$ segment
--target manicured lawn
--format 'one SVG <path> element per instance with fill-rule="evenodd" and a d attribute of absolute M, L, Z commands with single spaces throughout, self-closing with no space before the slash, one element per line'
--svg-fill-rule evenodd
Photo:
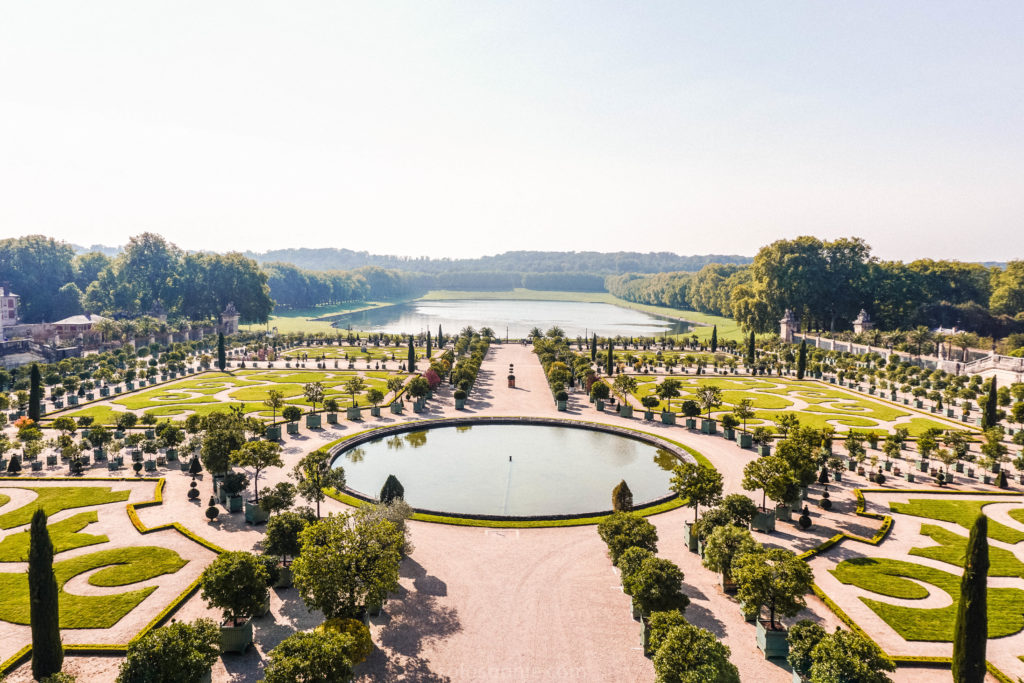
<path fill-rule="evenodd" d="M 104 535 L 95 535 L 80 533 L 87 525 L 98 521 L 98 514 L 95 510 L 77 514 L 64 520 L 48 524 L 47 528 L 53 544 L 55 554 L 77 548 L 108 542 L 109 538 Z M 30 538 L 28 530 L 5 537 L 0 543 L 0 562 L 27 562 Z"/>
<path fill-rule="evenodd" d="M 88 584 L 101 587 L 114 587 L 128 585 L 177 571 L 188 562 L 174 551 L 159 547 L 143 546 L 104 550 L 53 563 L 59 591 L 60 623 L 61 628 L 110 628 L 157 588 L 152 587 L 121 593 L 91 596 L 74 595 L 64 592 L 64 585 L 72 578 L 95 569 L 101 568 L 89 577 Z M 23 572 L 11 573 L 0 573 L 0 620 L 18 624 L 29 624 L 29 601 L 27 575 Z"/>
<path fill-rule="evenodd" d="M 915 548 L 910 551 L 911 555 L 925 557 L 957 566 L 962 567 L 965 561 L 968 537 L 935 525 L 924 524 L 921 528 L 921 534 L 927 536 L 940 545 L 921 548 Z M 989 545 L 990 576 L 1007 576 L 1024 578 L 1024 564 L 1011 552 L 1003 548 Z"/>
<path fill-rule="evenodd" d="M 906 503 L 894 502 L 890 503 L 890 509 L 897 513 L 954 523 L 969 531 L 975 520 L 985 506 L 996 501 L 932 499 L 912 499 Z M 1024 533 L 989 519 L 988 524 L 988 536 L 993 539 L 1014 545 L 1024 540 Z"/>
<path fill-rule="evenodd" d="M 0 529 L 9 529 L 29 523 L 36 509 L 41 507 L 48 517 L 63 510 L 129 500 L 130 491 L 112 491 L 110 486 L 25 487 L 20 487 L 37 493 L 37 498 L 30 503 L 0 516 Z"/>
<path fill-rule="evenodd" d="M 10 501 L 10 497 L 4 494 L 0 493 L 0 507 L 1 507 Z"/>
<path fill-rule="evenodd" d="M 947 593 L 952 600 L 952 604 L 944 608 L 926 609 L 902 606 L 861 597 L 864 603 L 904 638 L 911 641 L 939 641 L 948 642 L 952 640 L 960 589 L 960 576 L 926 566 L 897 560 L 862 557 L 841 562 L 832 573 L 840 582 L 894 598 L 922 599 L 928 596 L 928 590 L 909 579 L 914 579 L 931 585 Z M 1024 627 L 1024 591 L 1014 588 L 988 588 L 988 637 L 995 638 L 1016 634 Z"/>

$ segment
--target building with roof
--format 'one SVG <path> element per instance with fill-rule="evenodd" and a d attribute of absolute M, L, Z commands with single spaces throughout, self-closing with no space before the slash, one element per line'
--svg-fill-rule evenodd
<path fill-rule="evenodd" d="M 63 339 L 73 338 L 78 336 L 87 334 L 91 332 L 95 324 L 109 319 L 99 315 L 86 313 L 86 314 L 72 316 L 56 322 L 52 323 L 52 327 L 59 337 Z"/>

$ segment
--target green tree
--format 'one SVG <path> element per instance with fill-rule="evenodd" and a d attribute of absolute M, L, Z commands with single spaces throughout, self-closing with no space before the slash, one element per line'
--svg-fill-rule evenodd
<path fill-rule="evenodd" d="M 777 503 L 787 502 L 787 496 L 796 482 L 793 472 L 787 462 L 778 456 L 765 456 L 752 461 L 746 465 L 743 471 L 742 487 L 747 490 L 763 489 L 762 509 L 766 509 L 766 497 Z"/>
<path fill-rule="evenodd" d="M 837 629 L 835 633 L 824 636 L 811 651 L 810 656 L 812 662 L 809 670 L 811 683 L 891 683 L 892 679 L 883 672 L 892 672 L 896 670 L 895 664 L 875 643 L 854 632 Z"/>
<path fill-rule="evenodd" d="M 973 523 L 968 541 L 954 631 L 952 672 L 954 683 L 983 683 L 986 672 L 986 649 L 988 634 L 987 605 L 987 576 L 989 569 L 989 553 L 987 535 L 987 517 L 979 515 Z"/>
<path fill-rule="evenodd" d="M 413 337 L 410 335 L 408 339 L 407 364 L 407 369 L 410 373 L 415 371 L 416 365 L 416 358 Z"/>
<path fill-rule="evenodd" d="M 322 681 L 345 683 L 353 679 L 353 663 L 350 658 L 350 651 L 353 646 L 353 637 L 348 634 L 326 629 L 313 631 L 297 632 L 281 641 L 269 654 L 269 661 L 264 671 L 264 683 L 312 683 Z"/>
<path fill-rule="evenodd" d="M 718 386 L 710 385 L 700 385 L 697 390 L 695 396 L 698 403 L 705 412 L 708 419 L 711 417 L 711 411 L 717 408 L 722 404 L 723 400 L 722 390 Z"/>
<path fill-rule="evenodd" d="M 641 613 L 646 615 L 656 611 L 678 610 L 683 612 L 689 603 L 689 599 L 682 591 L 684 575 L 676 564 L 667 559 L 651 556 L 644 558 L 636 570 L 622 576 L 624 591 L 633 598 L 634 603 Z"/>
<path fill-rule="evenodd" d="M 983 407 L 981 428 L 984 430 L 997 426 L 999 422 L 998 415 L 997 381 L 995 375 L 989 379 L 989 391 Z"/>
<path fill-rule="evenodd" d="M 628 398 L 632 393 L 636 391 L 638 385 L 635 377 L 621 372 L 615 379 L 613 383 L 613 390 L 621 399 L 624 405 L 628 405 Z"/>
<path fill-rule="evenodd" d="M 429 361 L 432 356 L 432 344 L 431 335 L 428 329 L 426 334 L 425 353 L 425 358 Z"/>
<path fill-rule="evenodd" d="M 362 378 L 359 376 L 354 376 L 348 379 L 344 385 L 345 392 L 349 394 L 351 398 L 351 404 L 354 408 L 356 405 L 356 395 L 363 391 L 366 385 Z"/>
<path fill-rule="evenodd" d="M 234 626 L 258 613 L 266 596 L 266 589 L 269 577 L 266 567 L 257 556 L 248 552 L 235 551 L 221 553 L 203 572 L 200 578 L 201 596 L 211 606 L 221 609 L 225 621 L 230 620 Z"/>
<path fill-rule="evenodd" d="M 281 457 L 281 447 L 277 442 L 260 440 L 243 444 L 240 448 L 231 453 L 231 461 L 236 465 L 253 469 L 254 500 L 258 505 L 259 499 L 258 481 L 261 472 L 268 467 L 282 467 L 284 463 Z"/>
<path fill-rule="evenodd" d="M 399 567 L 404 540 L 403 534 L 394 523 L 386 519 L 368 517 L 365 513 L 357 512 L 348 514 L 334 515 L 310 525 L 300 533 L 301 553 L 293 563 L 294 583 L 308 608 L 322 611 L 326 618 L 347 617 L 358 618 L 362 608 L 381 604 L 388 593 L 398 588 Z"/>
<path fill-rule="evenodd" d="M 737 419 L 741 421 L 743 427 L 743 431 L 746 431 L 746 422 L 754 416 L 753 401 L 748 398 L 744 398 L 734 405 L 733 413 Z"/>
<path fill-rule="evenodd" d="M 216 623 L 210 619 L 202 618 L 190 623 L 175 623 L 155 629 L 129 643 L 125 660 L 120 667 L 116 683 L 201 683 L 211 670 L 213 665 L 220 658 L 220 632 Z"/>
<path fill-rule="evenodd" d="M 270 389 L 267 393 L 267 398 L 263 401 L 263 405 L 272 410 L 272 423 L 276 421 L 276 412 L 284 405 L 283 396 L 283 392 L 275 389 Z"/>
<path fill-rule="evenodd" d="M 745 365 L 747 366 L 748 370 L 753 367 L 755 356 L 755 332 L 751 330 L 748 340 L 745 361 Z"/>
<path fill-rule="evenodd" d="M 710 570 L 722 573 L 724 581 L 731 581 L 731 571 L 734 560 L 748 552 L 756 551 L 760 547 L 748 529 L 739 527 L 732 524 L 717 526 L 704 541 L 704 552 L 703 565 Z"/>
<path fill-rule="evenodd" d="M 264 550 L 267 554 L 281 557 L 284 563 L 288 564 L 288 558 L 297 556 L 300 551 L 299 535 L 311 521 L 301 513 L 285 511 L 273 516 L 267 522 L 264 543 Z"/>
<path fill-rule="evenodd" d="M 227 472 L 231 461 L 231 454 L 241 448 L 246 441 L 241 417 L 234 413 L 219 411 L 208 415 L 204 422 L 205 432 L 200 453 L 203 466 L 212 474 L 222 474 Z"/>
<path fill-rule="evenodd" d="M 797 363 L 797 380 L 803 380 L 806 371 L 807 361 L 807 346 L 806 341 L 804 338 L 800 344 Z"/>
<path fill-rule="evenodd" d="M 342 490 L 345 485 L 345 474 L 342 467 L 331 467 L 331 456 L 326 450 L 320 449 L 305 455 L 293 468 L 292 476 L 296 481 L 296 486 L 300 496 L 309 502 L 315 503 L 317 518 L 320 518 L 320 504 L 326 497 L 325 489 Z"/>
<path fill-rule="evenodd" d="M 606 373 L 609 377 L 614 373 L 614 342 L 610 337 L 608 340 L 608 348 L 606 358 Z"/>
<path fill-rule="evenodd" d="M 815 647 L 828 635 L 824 628 L 818 624 L 808 619 L 803 619 L 790 627 L 787 638 L 789 650 L 787 660 L 795 673 L 801 676 L 801 680 L 806 680 L 809 676 L 813 661 L 812 653 Z"/>
<path fill-rule="evenodd" d="M 393 474 L 389 474 L 379 494 L 379 502 L 385 504 L 390 504 L 394 501 L 400 499 L 404 500 L 404 488 L 397 478 Z"/>
<path fill-rule="evenodd" d="M 304 384 L 303 391 L 304 398 L 312 404 L 313 412 L 316 413 L 318 404 L 323 401 L 325 392 L 324 385 L 320 382 L 312 382 Z"/>
<path fill-rule="evenodd" d="M 31 633 L 32 641 L 32 672 L 35 679 L 41 680 L 61 671 L 63 660 L 63 650 L 60 636 L 59 623 L 58 587 L 53 569 L 53 547 L 47 527 L 47 515 L 39 507 L 33 515 L 30 527 L 27 577 L 29 588 Z"/>
<path fill-rule="evenodd" d="M 740 679 L 737 668 L 728 660 L 732 651 L 709 631 L 686 623 L 671 628 L 662 639 L 653 659 L 657 683 L 739 683 Z"/>
<path fill-rule="evenodd" d="M 720 500 L 723 489 L 723 477 L 717 470 L 692 462 L 685 462 L 673 468 L 673 476 L 670 481 L 670 488 L 682 499 L 687 501 L 687 506 L 694 508 L 694 523 L 697 519 L 700 505 L 708 506 L 716 504 Z"/>
<path fill-rule="evenodd" d="M 657 546 L 658 536 L 656 528 L 646 519 L 634 513 L 628 512 L 616 512 L 606 517 L 598 524 L 598 533 L 602 540 L 606 543 L 612 562 L 617 563 L 622 553 L 629 548 L 636 547 L 647 549 L 653 553 L 657 552 Z"/>
<path fill-rule="evenodd" d="M 37 364 L 33 363 L 30 372 L 30 389 L 29 394 L 28 417 L 34 422 L 38 424 L 41 416 L 42 387 L 41 384 L 41 374 Z"/>
<path fill-rule="evenodd" d="M 759 605 L 767 607 L 769 611 L 768 628 L 776 629 L 776 614 L 791 618 L 806 606 L 804 596 L 810 589 L 813 582 L 813 574 L 807 562 L 788 550 L 779 548 L 762 548 L 738 556 L 732 563 L 732 574 L 738 588 L 738 597 L 745 605 Z"/>
<path fill-rule="evenodd" d="M 612 494 L 612 503 L 613 511 L 618 512 L 631 512 L 633 508 L 633 496 L 625 480 L 621 480 L 614 488 Z"/>
<path fill-rule="evenodd" d="M 226 356 L 224 334 L 219 332 L 218 334 L 217 349 L 217 366 L 220 371 L 224 372 L 226 365 Z"/>
<path fill-rule="evenodd" d="M 716 353 L 718 346 L 718 342 L 717 325 L 714 324 L 710 341 L 710 349 L 712 353 Z"/>
<path fill-rule="evenodd" d="M 671 411 L 671 399 L 679 396 L 681 384 L 678 379 L 670 378 L 665 378 L 656 388 L 656 393 L 660 399 L 667 402 L 666 410 Z"/>
<path fill-rule="evenodd" d="M 597 342 L 597 337 L 596 333 L 594 333 L 591 340 L 590 349 L 591 363 L 596 364 Z"/>

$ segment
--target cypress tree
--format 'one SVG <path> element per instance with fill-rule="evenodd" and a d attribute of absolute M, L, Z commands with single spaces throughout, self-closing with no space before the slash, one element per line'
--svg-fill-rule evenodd
<path fill-rule="evenodd" d="M 982 428 L 985 429 L 996 426 L 998 421 L 997 416 L 997 410 L 998 406 L 997 399 L 997 387 L 996 376 L 990 377 L 990 384 L 988 396 L 984 408 L 982 418 Z"/>
<path fill-rule="evenodd" d="M 596 364 L 597 340 L 597 336 L 594 332 L 591 344 L 591 362 Z"/>
<path fill-rule="evenodd" d="M 621 480 L 619 484 L 614 487 L 612 494 L 612 504 L 614 512 L 631 512 L 633 508 L 633 496 L 628 486 L 624 480 Z"/>
<path fill-rule="evenodd" d="M 41 402 L 42 398 L 41 375 L 37 364 L 34 363 L 31 368 L 30 377 L 30 397 L 28 409 L 28 417 L 38 424 L 41 414 Z"/>
<path fill-rule="evenodd" d="M 444 337 L 442 331 L 442 327 L 439 323 L 437 335 L 437 344 L 439 348 L 443 348 L 444 344 Z"/>
<path fill-rule="evenodd" d="M 223 372 L 226 367 L 226 357 L 225 342 L 223 333 L 218 333 L 217 352 L 217 364 L 220 371 Z"/>
<path fill-rule="evenodd" d="M 746 364 L 749 372 L 754 363 L 755 353 L 755 335 L 752 330 L 748 340 L 746 358 Z"/>
<path fill-rule="evenodd" d="M 53 545 L 47 529 L 47 516 L 40 507 L 33 515 L 30 528 L 30 543 L 28 561 L 28 577 L 30 604 L 30 620 L 32 640 L 32 672 L 35 680 L 41 680 L 61 671 L 63 660 L 63 651 L 60 638 L 59 621 L 58 590 L 53 568 Z"/>
<path fill-rule="evenodd" d="M 407 367 L 409 372 L 414 372 L 416 363 L 415 358 L 414 342 L 412 335 L 410 335 L 408 340 L 408 344 Z"/>
<path fill-rule="evenodd" d="M 712 353 L 717 351 L 718 344 L 717 329 L 717 325 L 714 325 L 713 328 L 710 343 L 710 349 Z"/>
<path fill-rule="evenodd" d="M 428 329 L 426 336 L 426 357 L 428 361 L 431 357 L 432 353 L 432 345 L 431 334 Z"/>
<path fill-rule="evenodd" d="M 989 567 L 989 558 L 987 536 L 987 518 L 980 514 L 973 524 L 968 542 L 954 634 L 952 669 L 954 683 L 983 683 L 986 671 L 987 617 L 987 575 Z"/>
<path fill-rule="evenodd" d="M 806 340 L 802 340 L 799 349 L 797 365 L 797 379 L 800 380 L 804 379 L 807 362 L 807 349 Z"/>
<path fill-rule="evenodd" d="M 399 481 L 393 474 L 389 474 L 380 492 L 379 499 L 381 503 L 389 504 L 396 499 L 404 499 L 404 488 Z"/>
<path fill-rule="evenodd" d="M 614 342 L 609 338 L 608 343 L 607 359 L 606 357 L 607 364 L 606 371 L 609 376 L 613 375 L 614 369 Z"/>

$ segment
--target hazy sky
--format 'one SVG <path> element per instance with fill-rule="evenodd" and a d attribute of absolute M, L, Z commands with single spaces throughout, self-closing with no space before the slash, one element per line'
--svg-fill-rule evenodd
<path fill-rule="evenodd" d="M 801 234 L 864 236 L 882 258 L 944 257 L 995 261 L 1024 256 L 1024 2 L 891 2 L 594 2 L 334 2 L 30 1 L 0 3 L 0 237 L 40 232 L 79 243 L 117 244 L 144 230 L 158 231 L 184 248 L 212 249 L 334 246 L 384 253 L 465 256 L 519 249 L 667 250 L 682 253 L 753 253 L 765 242 Z"/>

